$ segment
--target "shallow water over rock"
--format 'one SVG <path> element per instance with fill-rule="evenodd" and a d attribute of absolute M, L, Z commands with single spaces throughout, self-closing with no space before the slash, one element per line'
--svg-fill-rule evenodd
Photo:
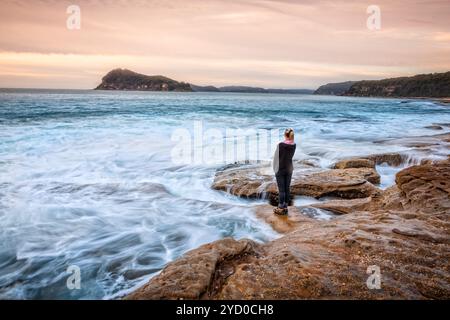
<path fill-rule="evenodd" d="M 199 245 L 226 237 L 245 238 L 266 242 L 281 236 L 255 214 L 255 208 L 267 201 L 241 199 L 210 188 L 217 169 L 225 165 L 181 165 L 172 163 L 170 155 L 175 144 L 169 136 L 178 127 L 192 131 L 194 121 L 202 121 L 205 128 L 240 128 L 269 129 L 290 126 L 296 128 L 298 148 L 296 159 L 312 170 L 326 170 L 339 159 L 376 153 L 399 152 L 409 148 L 391 139 L 436 133 L 424 127 L 433 123 L 450 123 L 450 109 L 431 102 L 408 100 L 405 104 L 395 99 L 368 99 L 298 95 L 120 92 L 66 91 L 9 91 L 0 91 L 0 298 L 49 299 L 62 298 L 79 299 L 120 297 L 161 270 L 166 264 Z M 81 290 L 69 290 L 66 285 L 68 266 L 77 265 L 81 271 Z M 395 174 L 387 169 L 381 176 L 381 184 L 389 185 Z M 429 157 L 424 145 L 416 146 L 417 157 Z M 446 151 L 439 145 L 432 145 L 430 150 L 440 156 Z M 316 199 L 298 198 L 296 205 Z M 373 143 L 382 140 L 390 143 Z"/>

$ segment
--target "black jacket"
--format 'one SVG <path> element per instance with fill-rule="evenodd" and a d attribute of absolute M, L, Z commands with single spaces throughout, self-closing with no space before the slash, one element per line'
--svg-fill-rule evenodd
<path fill-rule="evenodd" d="M 295 153 L 296 148 L 296 144 L 288 144 L 281 142 L 278 145 L 274 155 L 273 163 L 273 167 L 275 174 L 292 174 L 293 170 L 293 164 L 292 160 Z"/>

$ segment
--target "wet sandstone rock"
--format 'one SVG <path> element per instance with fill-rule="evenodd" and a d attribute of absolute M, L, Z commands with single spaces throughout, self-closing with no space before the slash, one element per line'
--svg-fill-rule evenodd
<path fill-rule="evenodd" d="M 373 160 L 361 158 L 351 158 L 347 159 L 344 159 L 337 162 L 333 167 L 335 169 L 359 168 L 375 168 L 375 163 Z"/>
<path fill-rule="evenodd" d="M 250 255 L 257 255 L 258 244 L 250 240 L 243 240 L 237 241 L 230 238 L 226 238 L 221 240 L 208 244 L 202 246 L 185 254 L 184 256 L 166 266 L 159 275 L 155 276 L 150 282 L 126 297 L 126 299 L 199 299 L 212 292 L 220 285 L 220 280 L 213 286 L 215 278 L 224 277 L 223 271 L 228 272 L 234 272 L 231 264 L 226 265 L 228 260 L 236 263 Z"/>
<path fill-rule="evenodd" d="M 382 154 L 376 154 L 365 157 L 368 159 L 375 162 L 375 164 L 379 165 L 382 164 L 387 164 L 390 166 L 395 166 L 393 167 L 399 166 L 408 161 L 408 156 L 403 154 L 395 153 L 384 153 Z"/>
<path fill-rule="evenodd" d="M 276 215 L 273 212 L 273 206 L 269 205 L 261 205 L 256 208 L 256 216 L 272 226 L 274 230 L 280 233 L 288 233 L 298 229 L 299 226 L 306 223 L 313 223 L 315 220 L 304 215 L 299 208 L 291 206 L 289 208 L 289 214 L 284 216 Z"/>
<path fill-rule="evenodd" d="M 367 197 L 380 191 L 374 184 L 379 184 L 380 180 L 379 174 L 372 168 L 354 168 L 323 170 L 315 168 L 309 169 L 299 169 L 294 170 L 291 185 L 291 193 L 294 195 L 303 195 L 318 198 L 328 196 L 336 196 L 348 199 Z M 213 183 L 212 188 L 224 191 L 237 196 L 249 198 L 267 198 L 272 199 L 277 196 L 278 192 L 273 174 L 270 167 L 266 166 L 253 166 L 249 167 L 242 167 L 228 169 L 217 172 Z"/>
<path fill-rule="evenodd" d="M 364 210 L 371 203 L 372 197 L 357 199 L 345 200 L 333 200 L 319 203 L 310 205 L 312 207 L 321 209 L 333 212 L 337 214 L 347 214 L 356 211 L 360 210 Z"/>
<path fill-rule="evenodd" d="M 346 214 L 329 221 L 302 219 L 297 211 L 285 221 L 273 221 L 284 217 L 270 216 L 270 205 L 257 215 L 272 220 L 271 224 L 278 227 L 286 235 L 266 244 L 257 244 L 249 240 L 224 239 L 196 249 L 168 265 L 161 274 L 150 280 L 148 284 L 127 297 L 133 299 L 165 299 L 188 298 L 211 299 L 292 299 L 327 298 L 386 299 L 390 298 L 425 299 L 450 299 L 450 159 L 411 167 L 400 171 L 396 177 L 396 185 L 365 199 L 333 201 L 328 203 L 328 207 Z M 369 289 L 366 284 L 368 276 L 367 267 L 377 265 L 381 271 L 381 289 Z"/>

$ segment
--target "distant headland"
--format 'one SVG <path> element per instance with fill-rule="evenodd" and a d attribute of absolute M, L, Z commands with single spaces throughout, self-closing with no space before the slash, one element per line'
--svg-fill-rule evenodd
<path fill-rule="evenodd" d="M 313 94 L 336 95 L 350 96 L 371 97 L 409 97 L 414 98 L 418 97 L 431 98 L 446 98 L 450 97 L 450 71 L 444 73 L 422 74 L 409 77 L 402 77 L 377 80 L 350 81 L 338 83 L 331 83 L 321 86 Z"/>
<path fill-rule="evenodd" d="M 94 89 L 97 90 L 119 90 L 142 91 L 166 91 L 189 92 L 225 92 L 248 93 L 274 93 L 297 94 L 312 94 L 315 90 L 303 89 L 267 89 L 258 87 L 242 86 L 227 86 L 223 87 L 207 86 L 200 86 L 184 82 L 180 82 L 161 75 L 150 76 L 134 72 L 127 69 L 114 69 L 106 74 L 102 79 L 101 84 Z"/>
<path fill-rule="evenodd" d="M 192 91 L 192 90 L 189 84 L 184 82 L 179 82 L 161 75 L 150 76 L 138 73 L 125 69 L 114 69 L 106 74 L 102 79 L 101 84 L 94 89 L 99 90 L 122 90 L 145 91 Z"/>
<path fill-rule="evenodd" d="M 94 89 L 97 90 L 118 90 L 141 91 L 165 91 L 188 92 L 224 92 L 247 93 L 265 93 L 298 94 L 336 95 L 349 96 L 374 97 L 406 97 L 415 98 L 419 97 L 430 98 L 446 98 L 450 97 L 450 71 L 444 73 L 422 74 L 409 77 L 402 77 L 376 80 L 349 81 L 337 83 L 330 83 L 320 86 L 317 90 L 301 89 L 269 89 L 257 87 L 245 86 L 226 86 L 222 87 L 208 86 L 200 86 L 184 82 L 177 81 L 161 75 L 157 75 L 151 76 L 142 74 L 126 69 L 114 69 L 106 74 L 102 79 L 101 84 Z"/>

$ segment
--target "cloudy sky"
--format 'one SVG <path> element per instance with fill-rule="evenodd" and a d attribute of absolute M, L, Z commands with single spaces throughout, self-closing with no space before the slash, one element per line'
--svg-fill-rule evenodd
<path fill-rule="evenodd" d="M 105 73 L 114 68 L 120 67 L 151 75 L 160 74 L 179 80 L 201 85 L 247 85 L 278 88 L 315 88 L 323 83 L 349 80 L 372 79 L 421 73 L 450 71 L 450 2 L 446 0 L 374 0 L 368 1 L 318 0 L 135 0 L 0 0 L 0 87 L 53 88 L 94 88 Z M 373 4 L 379 6 L 381 13 L 381 30 L 370 30 L 367 26 L 367 7 Z M 81 29 L 69 30 L 66 25 L 68 17 L 67 7 L 74 4 L 81 8 Z"/>

